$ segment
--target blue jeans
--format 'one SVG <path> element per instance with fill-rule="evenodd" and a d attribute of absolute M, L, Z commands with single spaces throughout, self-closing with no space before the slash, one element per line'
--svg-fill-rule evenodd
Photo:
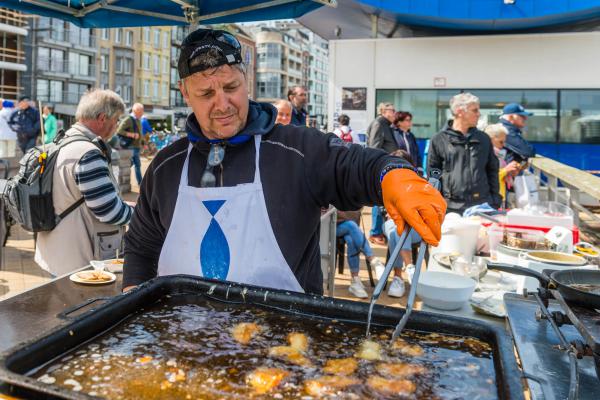
<path fill-rule="evenodd" d="M 133 155 L 131 159 L 131 162 L 134 167 L 135 171 L 135 174 L 138 185 L 140 185 L 142 180 L 141 166 L 140 153 L 140 148 L 134 148 L 136 147 L 132 148 L 133 152 Z"/>
<path fill-rule="evenodd" d="M 362 250 L 366 257 L 371 257 L 373 254 L 369 244 L 359 226 L 353 221 L 345 221 L 337 225 L 336 234 L 337 237 L 343 237 L 347 245 L 347 256 L 348 262 L 351 272 L 358 273 L 359 269 L 359 254 Z"/>
<path fill-rule="evenodd" d="M 388 240 L 388 244 L 390 252 L 391 253 L 396 246 L 400 238 L 396 230 L 396 226 L 393 220 L 387 220 L 384 225 L 384 233 Z M 401 250 L 412 250 L 412 245 L 420 242 L 421 238 L 419 234 L 414 230 L 412 230 L 402 247 Z M 399 256 L 394 265 L 395 268 L 401 268 L 403 264 L 403 260 Z"/>
<path fill-rule="evenodd" d="M 372 207 L 372 227 L 370 231 L 370 235 L 372 236 L 384 234 L 383 233 L 382 227 L 383 223 L 383 218 L 379 206 L 374 206 L 376 207 Z"/>
<path fill-rule="evenodd" d="M 36 143 L 36 139 L 35 137 L 33 138 L 28 138 L 26 142 L 22 142 L 18 141 L 18 144 L 20 148 L 24 155 L 29 149 L 34 148 Z"/>

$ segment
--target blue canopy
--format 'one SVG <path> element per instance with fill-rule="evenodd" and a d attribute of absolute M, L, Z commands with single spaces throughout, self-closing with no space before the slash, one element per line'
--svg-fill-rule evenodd
<path fill-rule="evenodd" d="M 477 33 L 486 33 L 529 30 L 536 29 L 551 29 L 558 26 L 569 26 L 598 20 L 600 16 L 600 0 L 339 0 L 336 10 L 325 8 L 304 15 L 299 21 L 325 38 L 330 39 L 341 38 L 345 39 L 373 37 L 373 30 L 378 29 L 378 36 L 391 37 L 402 34 L 399 26 L 406 26 L 419 30 L 432 30 L 440 32 Z M 373 17 L 378 21 L 374 28 Z"/>
<path fill-rule="evenodd" d="M 29 13 L 63 19 L 81 27 L 94 28 L 164 25 L 209 24 L 297 18 L 324 5 L 335 5 L 335 0 L 2 0 L 1 6 Z"/>

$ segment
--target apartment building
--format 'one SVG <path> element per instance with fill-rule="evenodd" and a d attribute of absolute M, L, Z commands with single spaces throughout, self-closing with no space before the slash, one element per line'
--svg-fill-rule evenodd
<path fill-rule="evenodd" d="M 256 75 L 257 88 L 256 97 L 258 101 L 268 102 L 272 102 L 278 99 L 286 98 L 287 90 L 292 87 L 298 85 L 303 86 L 303 50 L 301 44 L 294 37 L 276 29 L 267 27 L 262 27 L 255 35 L 257 50 Z"/>
<path fill-rule="evenodd" d="M 28 26 L 27 21 L 22 13 L 4 8 L 0 8 L 0 98 L 5 99 L 16 99 L 21 95 L 22 87 L 20 84 L 20 75 L 27 70 L 25 59 L 24 43 L 24 39 L 28 34 Z"/>
<path fill-rule="evenodd" d="M 121 96 L 128 107 L 133 104 L 136 85 L 136 81 L 134 77 L 135 63 L 136 58 L 135 53 L 135 43 L 139 42 L 140 28 L 114 28 L 112 29 L 100 29 L 98 39 L 98 48 L 97 86 L 103 89 L 109 89 L 113 90 Z"/>
<path fill-rule="evenodd" d="M 307 88 L 308 94 L 307 110 L 312 124 L 317 127 L 323 126 L 326 122 L 328 96 L 327 91 L 328 57 L 329 59 L 328 42 L 311 31 L 292 21 L 274 21 L 247 27 L 254 35 L 257 48 L 257 100 L 271 102 L 280 98 L 286 98 L 288 90 L 294 86 L 302 86 Z"/>
<path fill-rule="evenodd" d="M 31 68 L 21 74 L 21 84 L 24 94 L 30 95 L 34 99 L 43 103 L 50 103 L 54 105 L 58 119 L 63 121 L 67 126 L 74 122 L 76 107 L 82 95 L 90 88 L 96 86 L 96 58 L 98 53 L 97 40 L 94 29 L 80 28 L 68 22 L 58 19 L 46 17 L 31 17 L 30 32 L 25 43 L 26 57 Z"/>
<path fill-rule="evenodd" d="M 137 53 L 135 69 L 136 69 L 136 82 L 135 102 L 139 102 L 145 105 L 147 109 L 152 110 L 165 108 L 170 106 L 170 83 L 171 65 L 170 61 L 171 53 L 171 35 L 172 27 L 153 27 L 139 27 L 140 33 L 136 46 Z"/>

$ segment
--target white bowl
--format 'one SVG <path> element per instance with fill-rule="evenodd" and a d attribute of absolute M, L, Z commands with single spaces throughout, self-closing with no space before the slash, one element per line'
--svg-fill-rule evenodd
<path fill-rule="evenodd" d="M 419 280 L 416 293 L 424 304 L 432 308 L 443 310 L 456 310 L 462 308 L 470 298 L 476 286 L 476 282 L 473 279 L 452 273 L 433 271 L 423 271 Z"/>

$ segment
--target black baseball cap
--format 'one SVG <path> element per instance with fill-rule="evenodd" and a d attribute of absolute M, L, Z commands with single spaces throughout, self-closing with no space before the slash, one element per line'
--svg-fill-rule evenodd
<path fill-rule="evenodd" d="M 29 96 L 22 96 L 19 98 L 19 102 L 25 101 L 29 101 L 31 100 Z"/>
<path fill-rule="evenodd" d="M 190 33 L 183 41 L 181 45 L 181 51 L 178 62 L 178 71 L 181 80 L 197 72 L 227 64 L 228 65 L 238 64 L 242 62 L 241 51 L 241 46 L 238 40 L 231 33 L 221 30 L 203 29 L 199 29 Z M 202 55 L 210 51 L 214 51 L 216 57 L 216 61 L 207 63 Z"/>

